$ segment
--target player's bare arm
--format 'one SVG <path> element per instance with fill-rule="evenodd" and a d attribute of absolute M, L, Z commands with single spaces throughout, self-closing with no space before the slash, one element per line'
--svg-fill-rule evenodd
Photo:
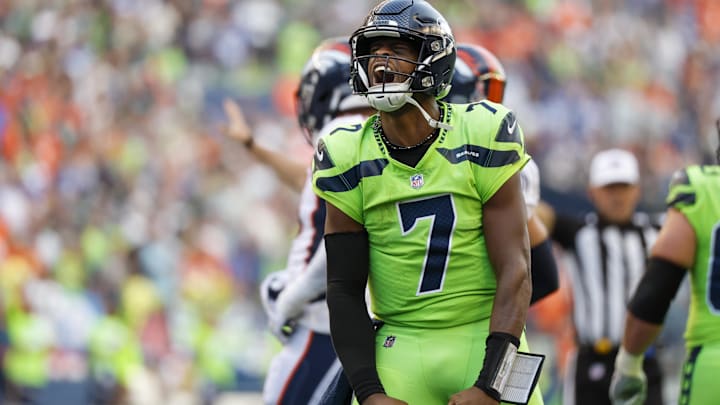
<path fill-rule="evenodd" d="M 525 208 L 521 192 L 519 175 L 515 174 L 507 181 L 483 207 L 483 225 L 489 257 L 497 278 L 497 290 L 490 323 L 490 331 L 503 332 L 519 337 L 525 324 L 527 310 L 531 294 L 531 284 L 529 274 L 529 245 L 526 222 Z"/>
<path fill-rule="evenodd" d="M 678 210 L 674 208 L 669 208 L 663 226 L 652 248 L 650 256 L 662 258 L 678 265 L 684 268 L 691 268 L 694 262 L 697 242 L 695 233 L 691 225 L 685 216 Z"/>
<path fill-rule="evenodd" d="M 665 222 L 651 251 L 651 257 L 664 259 L 684 269 L 691 268 L 695 257 L 696 245 L 696 234 L 685 216 L 678 209 L 670 208 L 667 212 Z M 622 346 L 631 354 L 638 355 L 644 352 L 658 336 L 662 329 L 662 324 L 651 323 L 638 318 L 629 312 Z"/>
<path fill-rule="evenodd" d="M 225 99 L 223 104 L 224 110 L 228 119 L 228 124 L 225 132 L 227 136 L 236 140 L 243 144 L 259 161 L 270 166 L 284 183 L 297 192 L 301 192 L 304 186 L 306 180 L 308 164 L 291 159 L 284 155 L 262 146 L 255 142 L 252 131 L 240 106 L 234 101 L 230 99 Z"/>
<path fill-rule="evenodd" d="M 325 225 L 325 234 L 355 232 L 360 232 L 364 231 L 363 226 L 354 220 L 330 203 L 327 203 L 327 209 Z"/>
<path fill-rule="evenodd" d="M 493 333 L 506 336 L 518 342 L 524 326 L 531 295 L 531 282 L 529 272 L 529 243 L 527 231 L 525 206 L 521 191 L 519 174 L 514 174 L 483 207 L 483 226 L 489 257 L 497 278 L 497 288 L 490 323 L 491 337 Z M 498 404 L 497 399 L 492 398 L 485 390 L 477 387 L 483 377 L 483 372 L 477 384 L 450 397 L 447 405 L 465 405 Z M 490 355 L 486 349 L 486 356 Z"/>
<path fill-rule="evenodd" d="M 692 268 L 696 259 L 697 239 L 693 227 L 682 212 L 674 208 L 669 208 L 665 221 L 651 251 L 648 267 L 628 306 L 621 348 L 617 356 L 609 394 L 613 400 L 628 403 L 643 401 L 647 395 L 647 378 L 642 365 L 645 352 L 660 334 L 667 310 L 687 270 Z"/>

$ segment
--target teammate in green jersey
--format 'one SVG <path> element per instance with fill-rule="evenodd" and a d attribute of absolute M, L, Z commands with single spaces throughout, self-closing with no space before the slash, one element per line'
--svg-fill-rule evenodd
<path fill-rule="evenodd" d="M 353 63 L 351 82 L 356 93 L 367 95 L 370 105 L 380 112 L 361 125 L 340 127 L 319 141 L 314 161 L 313 188 L 327 203 L 325 238 L 328 260 L 328 302 L 333 343 L 358 400 L 361 404 L 494 404 L 499 401 L 498 372 L 511 364 L 514 353 L 523 341 L 522 333 L 531 293 L 528 271 L 528 242 L 525 211 L 518 173 L 530 158 L 525 152 L 522 133 L 513 113 L 501 105 L 486 101 L 470 104 L 451 104 L 435 101 L 447 93 L 456 57 L 454 40 L 445 19 L 424 0 L 387 0 L 373 9 L 362 26 L 352 35 Z M 364 290 L 369 281 L 371 310 L 384 324 L 375 334 L 366 310 Z M 543 403 L 537 391 L 530 403 Z"/>
<path fill-rule="evenodd" d="M 642 404 L 646 390 L 646 380 L 642 365 L 643 354 L 660 332 L 669 305 L 688 269 L 691 283 L 691 298 L 688 320 L 685 333 L 687 356 L 683 372 L 679 403 L 685 405 L 716 403 L 720 395 L 720 387 L 717 383 L 717 372 L 720 368 L 720 166 L 691 166 L 676 173 L 671 182 L 667 200 L 668 207 L 667 216 L 652 250 L 647 270 L 629 305 L 622 346 L 618 354 L 610 392 L 614 404 Z M 720 146 L 717 155 L 720 164 Z M 720 136 L 720 120 L 717 130 Z"/>

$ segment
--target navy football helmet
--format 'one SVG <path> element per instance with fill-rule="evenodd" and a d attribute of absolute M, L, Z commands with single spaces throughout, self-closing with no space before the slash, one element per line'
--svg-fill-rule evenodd
<path fill-rule="evenodd" d="M 452 79 L 452 87 L 445 100 L 454 103 L 471 103 L 483 99 L 487 99 L 493 102 L 502 103 L 506 84 L 506 75 L 502 65 L 494 54 L 482 46 L 467 44 L 457 44 L 457 61 L 455 67 L 455 72 Z"/>
<path fill-rule="evenodd" d="M 352 61 L 351 82 L 353 90 L 356 94 L 366 95 L 371 106 L 382 111 L 394 111 L 403 106 L 414 93 L 424 93 L 440 98 L 446 94 L 452 78 L 456 57 L 455 42 L 450 27 L 442 15 L 424 0 L 387 0 L 376 6 L 369 14 L 361 27 L 352 34 L 350 41 L 352 48 Z M 410 61 L 387 55 L 372 55 L 370 51 L 372 42 L 378 38 L 398 38 L 407 40 L 416 46 L 418 51 L 418 60 Z M 369 61 L 373 58 L 385 58 L 385 68 L 379 67 L 385 76 L 389 75 L 405 77 L 401 84 L 393 79 L 390 84 L 386 82 L 370 87 L 369 75 L 374 73 L 368 71 Z M 392 58 L 414 64 L 415 68 L 410 74 L 389 70 L 387 61 Z"/>
<path fill-rule="evenodd" d="M 323 127 L 340 113 L 359 108 L 368 107 L 367 100 L 363 97 L 352 94 L 352 90 L 349 84 L 351 55 L 350 47 L 346 38 L 332 38 L 324 41 L 315 49 L 303 69 L 299 85 L 295 95 L 296 109 L 299 124 L 308 142 L 313 146 L 315 138 Z"/>

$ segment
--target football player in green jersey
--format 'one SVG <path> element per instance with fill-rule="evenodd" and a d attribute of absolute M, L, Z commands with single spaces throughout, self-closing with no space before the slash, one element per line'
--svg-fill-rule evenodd
<path fill-rule="evenodd" d="M 333 344 L 360 404 L 497 404 L 502 396 L 502 371 L 511 366 L 517 349 L 526 346 L 522 333 L 530 299 L 529 252 L 525 210 L 518 174 L 527 161 L 522 132 L 512 112 L 502 105 L 486 101 L 469 104 L 452 104 L 436 101 L 447 93 L 457 53 L 451 31 L 442 15 L 423 0 L 387 0 L 375 7 L 351 38 L 353 53 L 351 83 L 356 93 L 366 95 L 371 106 L 380 112 L 360 126 L 339 127 L 319 141 L 313 165 L 313 190 L 327 202 L 325 237 L 328 260 L 327 296 Z M 375 333 L 365 307 L 365 284 L 369 284 L 372 312 L 385 324 Z M 543 403 L 536 389 L 531 404 Z"/>
<path fill-rule="evenodd" d="M 720 387 L 717 383 L 717 372 L 720 368 L 720 166 L 690 166 L 676 173 L 671 181 L 669 193 L 666 201 L 668 206 L 667 215 L 658 237 L 653 246 L 646 272 L 629 304 L 622 346 L 618 354 L 609 396 L 615 404 L 642 404 L 646 394 L 646 378 L 642 366 L 643 354 L 660 333 L 667 310 L 686 273 L 690 273 L 691 291 L 690 309 L 685 334 L 687 356 L 683 371 L 679 403 L 685 405 L 716 403 L 720 395 Z M 716 154 L 720 164 L 720 146 Z M 717 130 L 720 136 L 720 120 Z"/>

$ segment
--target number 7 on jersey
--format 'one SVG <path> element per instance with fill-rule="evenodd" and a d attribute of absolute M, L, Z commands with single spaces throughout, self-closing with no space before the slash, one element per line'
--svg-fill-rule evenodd
<path fill-rule="evenodd" d="M 431 220 L 430 229 L 422 272 L 417 292 L 418 295 L 442 291 L 442 289 L 448 262 L 452 236 L 455 227 L 456 219 L 454 203 L 451 195 L 442 195 L 429 198 L 399 203 L 397 204 L 403 236 L 407 235 L 413 231 L 419 220 Z"/>

